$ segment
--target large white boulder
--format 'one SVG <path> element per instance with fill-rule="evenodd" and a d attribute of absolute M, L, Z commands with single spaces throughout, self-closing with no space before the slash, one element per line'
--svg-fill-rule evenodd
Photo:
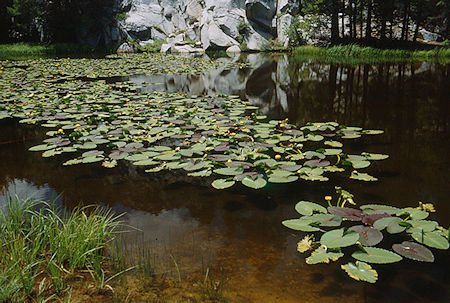
<path fill-rule="evenodd" d="M 272 21 L 276 13 L 276 1 L 272 0 L 246 0 L 245 4 L 246 6 L 246 13 L 248 20 L 252 21 L 262 28 L 267 31 L 272 31 Z"/>
<path fill-rule="evenodd" d="M 240 44 L 236 40 L 232 38 L 223 32 L 219 26 L 215 23 L 213 18 L 211 14 L 203 15 L 201 22 L 202 22 L 201 29 L 201 41 L 205 50 L 209 50 L 226 49 L 231 46 Z"/>
<path fill-rule="evenodd" d="M 291 25 L 294 19 L 290 14 L 283 14 L 277 18 L 277 38 L 279 42 L 283 44 L 286 48 L 289 44 L 288 32 Z"/>

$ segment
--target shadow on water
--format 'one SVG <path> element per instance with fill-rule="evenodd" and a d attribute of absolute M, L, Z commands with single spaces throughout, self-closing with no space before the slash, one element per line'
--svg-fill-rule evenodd
<path fill-rule="evenodd" d="M 202 75 L 138 75 L 123 79 L 142 85 L 144 91 L 184 92 L 191 95 L 222 94 L 236 95 L 259 106 L 259 113 L 301 125 L 313 121 L 335 121 L 347 125 L 386 130 L 384 135 L 361 139 L 349 145 L 348 153 L 366 151 L 389 154 L 391 158 L 371 166 L 367 171 L 380 179 L 375 183 L 361 183 L 337 176 L 326 183 L 299 182 L 287 185 L 272 185 L 258 192 L 241 187 L 223 191 L 215 190 L 209 186 L 210 180 L 187 177 L 184 173 L 164 172 L 151 175 L 125 161 L 111 171 L 96 165 L 62 167 L 63 158 L 41 158 L 39 154 L 26 151 L 29 147 L 39 144 L 45 136 L 45 130 L 10 120 L 0 120 L 0 186 L 9 187 L 13 186 L 34 187 L 45 199 L 61 192 L 64 205 L 70 208 L 79 203 L 99 203 L 111 206 L 118 212 L 126 212 L 127 222 L 143 231 L 138 239 L 154 253 L 155 273 L 173 267 L 165 256 L 172 254 L 180 265 L 183 275 L 208 267 L 222 267 L 238 302 L 448 302 L 449 252 L 437 252 L 434 265 L 407 261 L 389 266 L 378 266 L 380 280 L 374 285 L 366 285 L 352 280 L 335 264 L 308 266 L 296 252 L 296 243 L 302 235 L 292 233 L 280 224 L 282 220 L 296 216 L 293 206 L 298 200 L 320 201 L 338 185 L 354 192 L 359 203 L 387 203 L 399 206 L 414 206 L 419 201 L 433 202 L 439 211 L 432 216 L 446 226 L 450 224 L 448 174 L 450 161 L 448 157 L 450 126 L 450 87 L 448 83 L 450 67 L 427 63 L 341 66 L 323 64 L 312 61 L 295 63 L 285 56 L 275 57 L 252 54 L 239 58 L 250 63 L 250 68 L 211 71 Z M 139 236 L 129 233 L 127 242 L 134 243 Z"/>

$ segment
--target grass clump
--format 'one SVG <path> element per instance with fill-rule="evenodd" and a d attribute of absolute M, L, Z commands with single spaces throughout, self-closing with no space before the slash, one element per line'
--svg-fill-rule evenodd
<path fill-rule="evenodd" d="M 399 49 L 381 49 L 370 47 L 365 47 L 353 44 L 348 45 L 339 45 L 325 48 L 309 46 L 303 46 L 295 48 L 293 52 L 294 56 L 297 60 L 303 60 L 306 58 L 311 58 L 331 63 L 353 63 L 357 64 L 362 63 L 404 62 L 413 61 L 434 61 L 439 63 L 446 64 L 450 62 L 450 49 L 443 47 L 437 47 L 431 50 L 414 50 L 416 51 Z"/>
<path fill-rule="evenodd" d="M 65 43 L 58 43 L 49 45 L 45 45 L 33 43 L 25 43 L 21 43 L 5 44 L 0 44 L 0 58 L 9 59 L 16 59 L 18 60 L 31 58 L 41 56 L 55 56 L 72 55 L 77 54 L 81 55 L 97 53 L 106 53 L 112 50 L 94 48 L 89 46 L 77 44 Z"/>
<path fill-rule="evenodd" d="M 7 204 L 0 211 L 0 302 L 17 302 L 40 301 L 44 298 L 58 297 L 63 295 L 70 290 L 69 280 L 81 272 L 89 272 L 95 283 L 98 276 L 103 278 L 95 285 L 100 288 L 106 286 L 104 281 L 110 281 L 105 277 L 104 264 L 106 260 L 105 249 L 120 223 L 114 215 L 109 211 L 98 208 L 78 208 L 70 213 L 60 213 L 48 203 L 31 199 L 21 200 L 16 197 L 9 197 Z"/>

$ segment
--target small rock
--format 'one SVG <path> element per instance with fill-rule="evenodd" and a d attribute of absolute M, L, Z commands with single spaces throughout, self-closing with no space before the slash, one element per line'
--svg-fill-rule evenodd
<path fill-rule="evenodd" d="M 132 53 L 136 53 L 137 50 L 136 49 L 133 45 L 127 42 L 121 44 L 116 51 L 117 54 Z"/>
<path fill-rule="evenodd" d="M 169 44 L 162 44 L 160 52 L 162 53 L 166 53 L 167 52 L 171 49 L 171 45 Z"/>
<path fill-rule="evenodd" d="M 242 50 L 238 47 L 240 46 L 234 45 L 226 49 L 226 53 L 240 53 L 241 51 Z"/>

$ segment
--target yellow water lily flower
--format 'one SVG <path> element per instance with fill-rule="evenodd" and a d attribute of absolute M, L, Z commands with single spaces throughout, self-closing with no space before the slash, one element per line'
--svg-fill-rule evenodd
<path fill-rule="evenodd" d="M 433 204 L 431 203 L 423 203 L 419 201 L 419 206 L 416 208 L 422 210 L 429 212 L 435 212 L 435 209 Z"/>
<path fill-rule="evenodd" d="M 332 199 L 332 197 L 330 196 L 325 196 L 325 200 L 327 201 L 331 201 Z"/>
<path fill-rule="evenodd" d="M 57 133 L 64 133 L 64 131 L 61 127 L 60 129 L 58 129 Z"/>
<path fill-rule="evenodd" d="M 307 251 L 312 249 L 313 235 L 306 235 L 302 240 L 297 243 L 297 251 L 301 253 L 303 253 Z"/>
<path fill-rule="evenodd" d="M 275 154 L 275 159 L 278 159 L 276 160 L 281 159 L 281 155 L 277 154 L 276 156 Z"/>

